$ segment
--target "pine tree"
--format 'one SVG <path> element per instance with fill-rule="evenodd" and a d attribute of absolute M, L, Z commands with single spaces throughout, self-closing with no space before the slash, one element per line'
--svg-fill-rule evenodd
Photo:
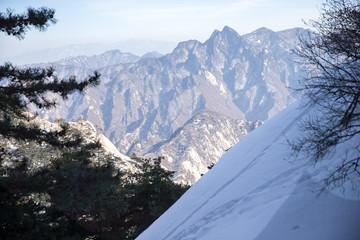
<path fill-rule="evenodd" d="M 60 156 L 67 156 L 81 164 L 85 165 L 92 154 L 99 147 L 98 143 L 85 144 L 80 135 L 69 133 L 69 125 L 65 123 L 61 124 L 61 130 L 51 130 L 42 128 L 31 122 L 37 115 L 29 112 L 29 106 L 33 105 L 40 109 L 46 109 L 56 106 L 55 97 L 60 96 L 65 99 L 75 91 L 83 92 L 86 87 L 99 85 L 100 75 L 96 72 L 86 80 L 78 81 L 74 76 L 67 79 L 59 80 L 54 73 L 54 68 L 22 68 L 14 66 L 10 63 L 6 63 L 0 67 L 0 164 L 0 203 L 1 207 L 0 228 L 0 235 L 2 239 L 79 239 L 89 234 L 84 228 L 78 226 L 77 222 L 65 213 L 52 202 L 48 202 L 51 193 L 50 189 L 56 180 L 56 172 L 51 171 L 51 167 L 47 166 L 40 167 L 37 171 L 29 171 L 29 159 L 24 156 L 18 158 L 8 151 L 6 142 L 15 140 L 23 144 L 27 145 L 33 142 L 44 144 L 51 148 L 63 149 Z M 55 10 L 43 7 L 38 9 L 30 8 L 23 14 L 17 14 L 8 9 L 6 13 L 0 13 L 0 31 L 8 35 L 23 39 L 27 30 L 33 27 L 41 31 L 46 30 L 49 25 L 57 22 L 54 16 Z M 12 162 L 12 166 L 8 168 L 3 166 L 4 160 Z M 55 164 L 49 166 L 59 167 Z"/>
<path fill-rule="evenodd" d="M 26 13 L 20 14 L 15 14 L 13 10 L 7 9 L 6 13 L 0 13 L 0 31 L 5 32 L 6 34 L 14 36 L 20 39 L 23 39 L 27 30 L 31 29 L 33 27 L 41 31 L 45 31 L 50 24 L 54 24 L 58 21 L 54 17 L 55 13 L 55 9 L 50 9 L 46 7 L 42 7 L 38 9 L 36 9 L 29 7 Z"/>
<path fill-rule="evenodd" d="M 175 172 L 166 170 L 161 165 L 162 157 L 152 158 L 140 158 L 133 154 L 132 158 L 138 162 L 137 167 L 138 171 L 131 175 L 132 182 L 125 187 L 127 187 L 128 195 L 127 201 L 129 205 L 127 219 L 128 217 L 127 225 L 127 229 L 129 229 L 128 236 L 130 239 L 134 239 L 148 227 L 170 207 L 189 187 L 174 183 L 172 179 Z"/>
<path fill-rule="evenodd" d="M 0 69 L 0 109 L 0 133 L 1 137 L 25 140 L 34 140 L 40 142 L 45 142 L 57 146 L 76 145 L 79 141 L 77 140 L 65 142 L 60 139 L 66 135 L 66 128 L 64 127 L 61 131 L 49 132 L 32 124 L 26 124 L 36 115 L 28 113 L 30 103 L 41 109 L 48 109 L 56 105 L 55 96 L 61 96 L 64 100 L 75 91 L 83 92 L 87 86 L 95 86 L 99 84 L 100 74 L 96 72 L 87 79 L 79 81 L 73 76 L 68 79 L 59 80 L 55 74 L 53 68 L 21 68 L 13 66 L 11 63 L 5 63 Z M 56 23 L 56 19 L 54 18 L 55 10 L 43 7 L 39 9 L 28 8 L 27 13 L 23 14 L 14 14 L 9 8 L 6 13 L 0 13 L 0 31 L 18 38 L 22 40 L 27 30 L 33 27 L 43 31 L 52 23 Z"/>

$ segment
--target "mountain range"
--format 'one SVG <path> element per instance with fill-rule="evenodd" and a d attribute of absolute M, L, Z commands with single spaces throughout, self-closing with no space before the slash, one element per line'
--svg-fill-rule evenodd
<path fill-rule="evenodd" d="M 66 101 L 59 100 L 59 105 L 56 109 L 41 113 L 44 117 L 54 120 L 62 117 L 68 120 L 76 119 L 81 115 L 102 129 L 105 136 L 109 138 L 121 152 L 130 155 L 135 151 L 138 156 L 150 156 L 167 153 L 168 158 L 162 163 L 170 170 L 178 170 L 178 180 L 182 182 L 194 183 L 216 159 L 201 160 L 203 165 L 195 170 L 188 170 L 194 167 L 186 162 L 199 162 L 194 158 L 207 158 L 202 156 L 205 152 L 212 156 L 220 156 L 244 135 L 242 130 L 234 131 L 235 125 L 221 122 L 223 117 L 232 119 L 232 123 L 242 119 L 244 129 L 250 130 L 256 121 L 265 121 L 296 100 L 298 96 L 292 89 L 297 87 L 298 81 L 303 75 L 302 66 L 295 61 L 291 49 L 295 48 L 299 35 L 305 34 L 308 30 L 299 28 L 276 32 L 263 28 L 242 36 L 226 25 L 221 31 L 216 30 L 204 43 L 194 40 L 182 42 L 170 53 L 163 56 L 158 55 L 119 62 L 121 53 L 114 51 L 80 60 L 74 62 L 74 58 L 51 63 L 55 68 L 59 77 L 67 77 L 74 75 L 81 79 L 86 77 L 96 69 L 101 73 L 101 84 L 96 88 L 88 89 L 84 95 L 75 94 Z M 213 130 L 196 135 L 197 127 L 189 127 L 200 112 L 209 112 L 201 118 L 202 126 L 214 126 Z M 204 138 L 210 139 L 207 149 L 201 147 Z M 213 138 L 214 133 L 218 133 L 218 138 Z M 116 57 L 108 56 L 116 53 Z M 211 124 L 215 122 L 223 124 Z"/>

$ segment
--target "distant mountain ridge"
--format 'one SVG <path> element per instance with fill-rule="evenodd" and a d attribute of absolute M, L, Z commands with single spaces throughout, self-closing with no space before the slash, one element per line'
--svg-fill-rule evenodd
<path fill-rule="evenodd" d="M 193 117 L 201 111 L 210 111 L 219 113 L 233 119 L 248 121 L 266 120 L 271 117 L 294 101 L 298 96 L 289 89 L 297 86 L 298 80 L 302 75 L 302 67 L 294 61 L 290 50 L 295 47 L 299 35 L 304 34 L 308 31 L 300 28 L 276 32 L 263 28 L 259 29 L 251 33 L 241 36 L 234 30 L 227 26 L 221 31 L 216 30 L 205 43 L 194 40 L 179 43 L 173 52 L 157 58 L 143 58 L 135 62 L 108 65 L 98 70 L 102 74 L 100 87 L 87 90 L 85 95 L 75 94 L 66 101 L 60 103 L 56 109 L 41 113 L 51 119 L 64 117 L 68 120 L 75 119 L 80 115 L 102 128 L 104 133 L 118 148 L 122 152 L 130 155 L 132 150 L 136 150 L 138 155 L 143 156 L 149 154 L 154 147 L 162 145 L 163 149 L 158 148 L 157 153 L 164 153 L 169 145 L 164 143 L 170 140 L 174 133 L 181 128 Z M 55 62 L 51 64 L 57 69 L 58 77 L 67 77 L 74 74 L 80 79 L 89 75 L 92 71 L 89 66 L 84 67 L 73 64 Z M 178 169 L 173 163 L 163 163 L 171 170 Z M 229 135 L 217 143 L 211 143 L 221 145 Z M 217 155 L 215 146 L 210 154 Z M 180 151 L 176 159 L 185 154 Z M 190 159 L 184 157 L 181 161 L 185 162 Z M 198 176 L 204 172 L 199 172 L 194 175 Z M 141 148 L 135 146 L 141 142 Z"/>
<path fill-rule="evenodd" d="M 2 56 L 0 59 L 2 62 L 6 61 L 10 61 L 16 64 L 22 65 L 23 64 L 44 63 L 58 61 L 70 57 L 84 56 L 88 56 L 98 55 L 110 50 L 119 50 L 122 52 L 129 52 L 135 55 L 141 56 L 150 52 L 154 52 L 155 51 L 164 54 L 171 52 L 175 48 L 177 44 L 176 42 L 166 41 L 142 40 L 138 40 L 135 39 L 113 43 L 99 43 L 77 44 L 67 45 L 62 47 L 56 48 L 51 48 L 42 50 L 26 52 L 17 56 L 12 57 L 8 57 Z"/>
<path fill-rule="evenodd" d="M 69 57 L 55 62 L 56 65 L 69 65 L 81 68 L 84 68 L 92 70 L 96 70 L 108 66 L 116 65 L 124 63 L 129 63 L 137 61 L 142 58 L 138 56 L 131 53 L 124 53 L 119 50 L 110 50 L 98 55 L 89 56 L 85 56 Z"/>

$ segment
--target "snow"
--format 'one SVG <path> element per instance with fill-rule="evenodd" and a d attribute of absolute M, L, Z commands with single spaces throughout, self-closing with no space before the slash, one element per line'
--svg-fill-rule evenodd
<path fill-rule="evenodd" d="M 319 190 L 324 186 L 323 179 L 341 162 L 346 150 L 347 157 L 357 153 L 346 147 L 359 142 L 359 137 L 337 146 L 332 153 L 316 164 L 310 159 L 303 155 L 294 158 L 287 143 L 287 139 L 292 139 L 301 134 L 298 125 L 300 119 L 316 112 L 316 107 L 298 108 L 301 104 L 299 101 L 284 110 L 249 134 L 223 156 L 215 166 L 181 197 L 178 201 L 144 232 L 136 239 L 141 240 L 163 240 L 167 239 L 176 240 L 214 240 L 239 239 L 246 240 L 253 239 L 257 240 L 274 239 L 279 240 L 298 239 L 355 240 L 360 239 L 360 230 L 358 226 L 360 219 L 360 187 L 353 184 L 344 183 L 344 188 L 325 192 Z"/>

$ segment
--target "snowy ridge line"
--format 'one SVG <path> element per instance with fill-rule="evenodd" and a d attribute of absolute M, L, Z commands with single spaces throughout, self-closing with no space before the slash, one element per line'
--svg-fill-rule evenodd
<path fill-rule="evenodd" d="M 258 162 L 261 156 L 265 153 L 268 148 L 270 148 L 271 144 L 266 146 L 265 146 L 255 158 L 248 164 L 243 168 L 232 178 L 224 184 L 221 186 L 204 202 L 179 224 L 168 234 L 161 240 L 165 240 L 169 238 L 173 233 L 177 231 L 180 226 L 184 224 L 195 214 L 199 211 L 210 201 L 214 198 L 228 186 L 244 173 L 244 172 L 248 170 Z M 281 137 L 285 135 L 285 134 L 297 120 L 300 117 L 307 113 L 311 110 L 311 106 L 308 106 L 300 112 L 296 118 L 288 124 L 284 128 L 274 139 L 271 143 L 278 141 Z M 261 128 L 262 126 L 258 127 Z"/>

